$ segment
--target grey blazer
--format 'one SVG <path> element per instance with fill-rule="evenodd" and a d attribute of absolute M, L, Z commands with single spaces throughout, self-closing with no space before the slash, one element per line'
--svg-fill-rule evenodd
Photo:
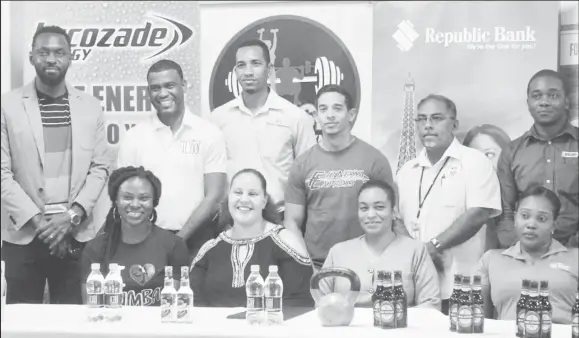
<path fill-rule="evenodd" d="M 43 192 L 44 182 L 43 169 L 45 153 L 43 130 L 34 81 L 1 97 L 1 203 L 7 219 L 2 222 L 2 240 L 17 244 L 29 244 L 35 236 L 35 230 L 27 221 L 35 215 L 44 211 L 45 199 Z M 72 156 L 71 189 L 68 202 L 69 206 L 76 202 L 83 206 L 88 216 L 80 226 L 74 237 L 81 242 L 85 242 L 93 238 L 102 224 L 98 224 L 93 217 L 93 210 L 108 180 L 111 157 L 108 153 L 102 109 L 99 101 L 92 96 L 76 89 L 67 83 L 71 116 L 72 140 Z"/>

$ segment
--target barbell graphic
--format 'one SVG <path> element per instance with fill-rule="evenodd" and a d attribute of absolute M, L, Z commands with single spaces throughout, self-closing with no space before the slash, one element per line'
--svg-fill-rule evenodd
<path fill-rule="evenodd" d="M 344 79 L 344 75 L 341 71 L 340 67 L 336 65 L 333 61 L 329 60 L 324 56 L 323 56 L 316 59 L 314 66 L 314 75 L 306 75 L 311 73 L 311 62 L 307 61 L 305 62 L 304 69 L 305 76 L 301 79 L 293 77 L 292 83 L 316 83 L 315 88 L 316 94 L 324 85 L 333 84 L 339 85 Z M 229 72 L 227 77 L 225 80 L 225 85 L 229 92 L 233 93 L 235 97 L 239 96 L 242 91 L 241 86 L 238 81 L 234 69 Z M 278 77 L 275 82 L 280 84 L 281 80 Z"/>

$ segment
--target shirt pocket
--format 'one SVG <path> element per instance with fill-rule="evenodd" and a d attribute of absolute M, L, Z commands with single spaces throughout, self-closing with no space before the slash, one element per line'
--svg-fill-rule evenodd
<path fill-rule="evenodd" d="M 275 159 L 289 155 L 289 153 L 293 152 L 292 139 L 292 134 L 290 124 L 286 121 L 282 119 L 267 119 L 261 129 L 258 136 L 260 150 L 263 157 L 270 159 Z"/>

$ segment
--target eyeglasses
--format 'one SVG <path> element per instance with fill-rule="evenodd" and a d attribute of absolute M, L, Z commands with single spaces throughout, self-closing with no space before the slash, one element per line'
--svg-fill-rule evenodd
<path fill-rule="evenodd" d="M 448 119 L 450 119 L 454 120 L 454 118 L 441 115 L 433 115 L 429 117 L 425 116 L 419 116 L 414 119 L 417 124 L 421 125 L 425 125 L 428 120 L 432 125 L 436 125 Z"/>

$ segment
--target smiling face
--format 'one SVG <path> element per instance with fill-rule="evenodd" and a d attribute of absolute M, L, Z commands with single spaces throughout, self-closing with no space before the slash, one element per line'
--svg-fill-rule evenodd
<path fill-rule="evenodd" d="M 236 59 L 235 72 L 238 80 L 244 92 L 251 94 L 262 91 L 267 88 L 267 81 L 270 69 L 270 65 L 267 64 L 261 47 L 255 46 L 247 46 L 239 49 L 236 54 Z"/>
<path fill-rule="evenodd" d="M 36 38 L 31 52 L 29 58 L 30 63 L 35 67 L 36 73 L 41 82 L 48 86 L 55 86 L 61 83 L 64 79 L 71 61 L 70 48 L 65 37 L 59 34 L 51 33 L 41 33 Z"/>
<path fill-rule="evenodd" d="M 263 188 L 260 180 L 254 173 L 241 173 L 234 178 L 231 184 L 228 200 L 228 207 L 235 224 L 246 225 L 252 225 L 263 220 L 262 212 L 266 205 L 267 201 L 266 193 Z"/>
<path fill-rule="evenodd" d="M 147 222 L 153 211 L 154 207 L 153 203 L 154 189 L 152 185 L 148 180 L 138 177 L 133 177 L 128 179 L 120 185 L 116 201 L 117 208 L 121 219 L 124 224 L 131 226 L 139 226 Z"/>
<path fill-rule="evenodd" d="M 568 114 L 569 102 L 565 94 L 563 84 L 561 80 L 552 76 L 542 76 L 534 79 L 529 85 L 529 89 L 527 101 L 529 111 L 536 124 L 547 126 L 556 125 L 562 120 L 568 119 Z"/>
<path fill-rule="evenodd" d="M 491 161 L 495 170 L 497 170 L 498 161 L 501 153 L 502 149 L 495 141 L 491 136 L 484 134 L 480 133 L 472 139 L 472 140 L 469 146 L 480 151 L 484 153 Z"/>
<path fill-rule="evenodd" d="M 371 187 L 361 192 L 358 199 L 358 212 L 359 222 L 366 235 L 379 235 L 391 231 L 393 216 L 393 212 L 391 203 L 387 194 L 383 189 L 376 187 Z"/>
<path fill-rule="evenodd" d="M 520 201 L 515 217 L 515 227 L 522 247 L 531 251 L 535 251 L 540 248 L 544 247 L 550 243 L 555 221 L 553 213 L 553 206 L 548 199 L 542 196 L 529 196 Z"/>
<path fill-rule="evenodd" d="M 160 116 L 171 116 L 184 113 L 184 92 L 186 87 L 186 83 L 175 69 L 169 69 L 158 72 L 151 72 L 148 77 L 148 87 L 150 100 Z"/>

